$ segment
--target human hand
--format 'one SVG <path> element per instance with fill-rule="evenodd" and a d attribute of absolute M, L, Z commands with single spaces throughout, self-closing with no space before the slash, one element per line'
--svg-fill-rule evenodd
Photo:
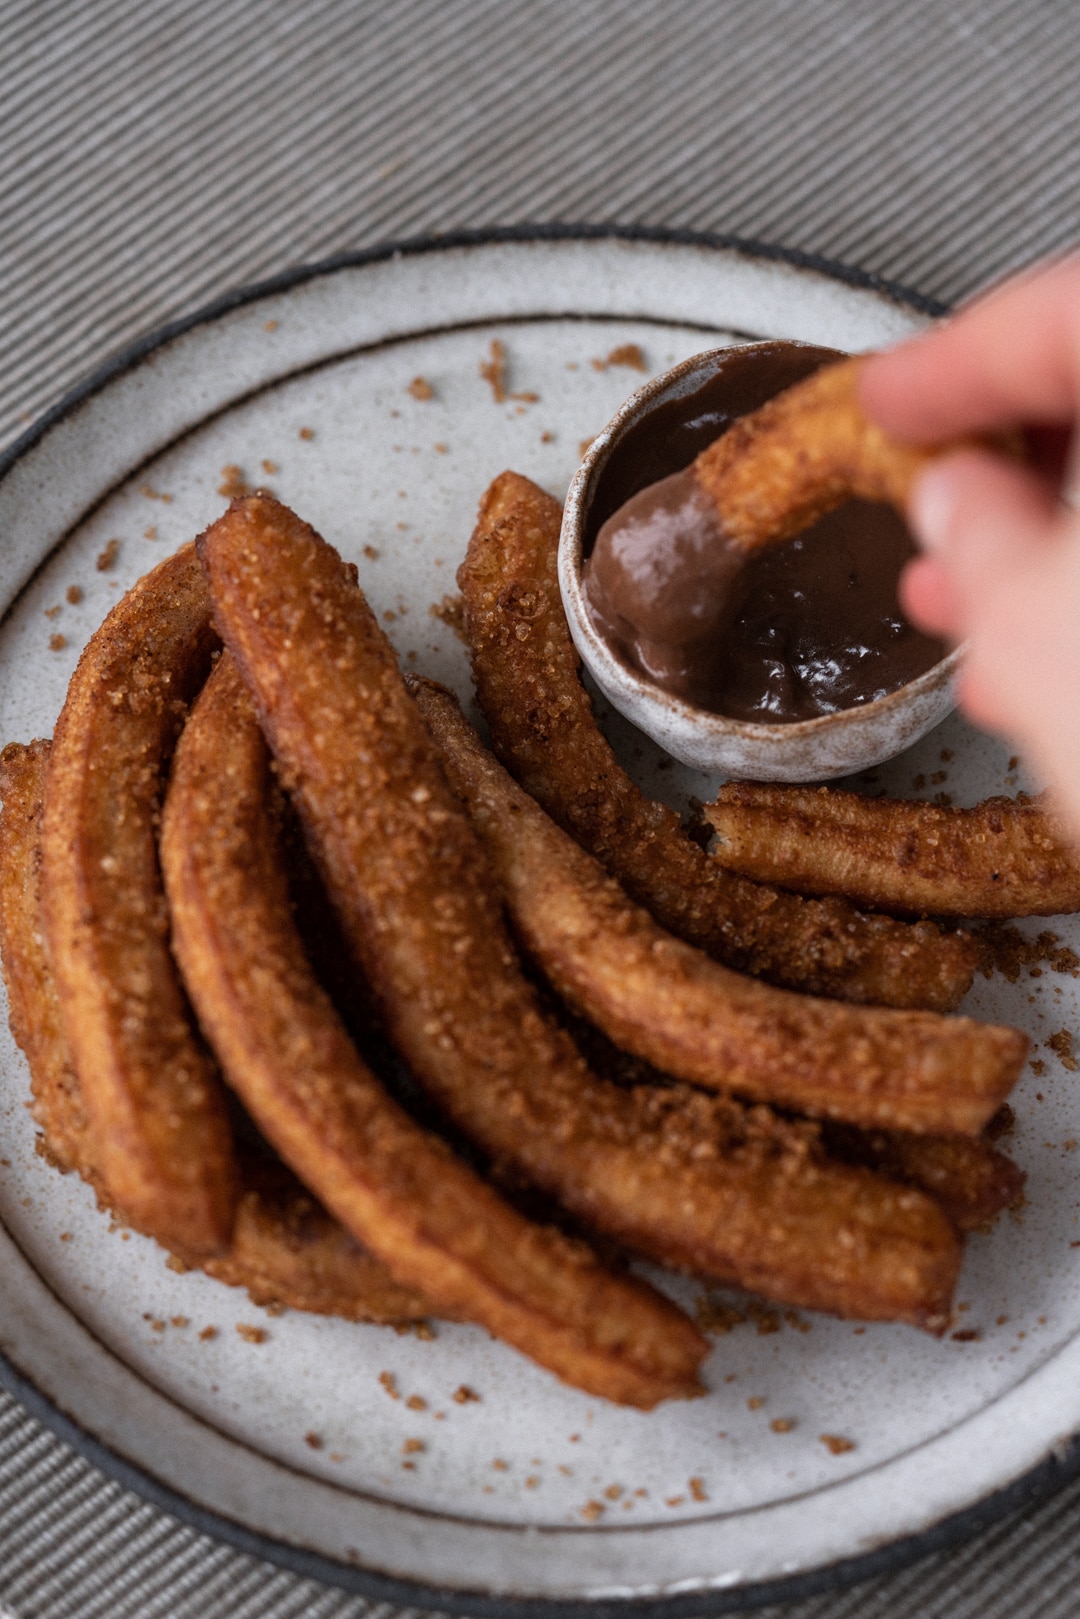
<path fill-rule="evenodd" d="M 901 602 L 911 620 L 927 630 L 970 645 L 959 690 L 961 707 L 976 724 L 1005 733 L 1020 744 L 1080 835 L 1080 514 L 1069 506 L 1068 449 L 1080 412 L 1080 254 L 1018 276 L 929 333 L 866 362 L 861 395 L 867 414 L 886 430 L 909 441 L 929 443 L 964 434 L 1023 428 L 1033 449 L 1033 463 L 1023 466 L 978 449 L 943 456 L 919 476 L 912 493 L 908 517 L 924 554 L 909 566 L 901 582 Z"/>

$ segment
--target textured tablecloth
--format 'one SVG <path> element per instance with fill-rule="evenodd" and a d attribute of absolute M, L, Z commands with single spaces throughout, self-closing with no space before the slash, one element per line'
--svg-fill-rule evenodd
<path fill-rule="evenodd" d="M 10 441 L 39 413 L 131 339 L 239 285 L 340 251 L 425 233 L 549 221 L 651 225 L 752 237 L 857 265 L 947 302 L 1079 236 L 1077 152 L 1080 147 L 1080 13 L 1072 0 L 494 0 L 31 0 L 0 2 L 0 443 Z M 19 1619 L 343 1619 L 395 1612 L 306 1582 L 208 1540 L 127 1494 L 0 1394 L 0 1606 Z M 799 1619 L 1060 1619 L 1080 1613 L 1080 1482 L 956 1548 L 889 1576 L 767 1613 Z"/>

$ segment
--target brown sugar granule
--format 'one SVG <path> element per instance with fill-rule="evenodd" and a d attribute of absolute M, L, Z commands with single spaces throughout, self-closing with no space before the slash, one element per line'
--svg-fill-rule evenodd
<path fill-rule="evenodd" d="M 304 441 L 312 441 L 315 435 L 313 429 L 307 426 L 301 426 L 298 432 L 298 437 Z"/>
<path fill-rule="evenodd" d="M 665 1499 L 665 1504 L 669 1507 L 674 1508 L 683 1505 L 686 1499 L 684 1495 L 676 1495 Z"/>
<path fill-rule="evenodd" d="M 1010 772 L 1014 771 L 1018 768 L 1019 762 L 1019 756 L 1014 755 L 1010 757 L 1006 768 Z"/>
<path fill-rule="evenodd" d="M 166 1323 L 164 1319 L 159 1318 L 155 1318 L 150 1321 L 151 1330 L 157 1333 L 163 1333 L 166 1329 Z"/>
<path fill-rule="evenodd" d="M 408 1409 L 414 1411 L 422 1411 L 427 1409 L 428 1402 L 421 1396 L 415 1394 L 408 1397 L 405 1403 Z"/>
<path fill-rule="evenodd" d="M 545 430 L 541 435 L 541 443 L 552 443 L 555 439 L 555 434 L 550 430 Z"/>
<path fill-rule="evenodd" d="M 212 1325 L 208 1325 L 199 1332 L 198 1336 L 201 1341 L 210 1341 L 214 1339 L 218 1336 L 218 1329 Z"/>
<path fill-rule="evenodd" d="M 468 1385 L 462 1384 L 453 1393 L 452 1398 L 455 1403 L 462 1404 L 473 1402 L 480 1402 L 481 1396 Z"/>
<path fill-rule="evenodd" d="M 604 1493 L 607 1500 L 614 1501 L 620 1499 L 624 1493 L 624 1487 L 618 1484 L 611 1484 L 605 1488 Z"/>
<path fill-rule="evenodd" d="M 416 1463 L 412 1461 L 407 1460 L 400 1463 L 402 1470 L 416 1471 Z"/>
<path fill-rule="evenodd" d="M 278 1300 L 271 1300 L 262 1306 L 268 1316 L 277 1317 L 286 1313 L 287 1306 Z"/>
<path fill-rule="evenodd" d="M 509 1470 L 509 1464 L 502 1458 L 492 1459 L 491 1466 L 494 1471 L 505 1472 Z"/>
<path fill-rule="evenodd" d="M 524 1482 L 524 1487 L 530 1491 L 538 1487 L 541 1481 L 538 1475 L 529 1475 Z"/>
<path fill-rule="evenodd" d="M 83 599 L 84 593 L 82 587 L 77 584 L 71 584 L 66 591 L 66 599 L 69 604 L 76 605 L 80 603 Z"/>
<path fill-rule="evenodd" d="M 589 1500 L 580 1510 L 580 1515 L 588 1521 L 592 1522 L 597 1520 L 605 1513 L 606 1509 L 603 1503 L 595 1500 Z"/>
<path fill-rule="evenodd" d="M 401 1398 L 397 1384 L 396 1377 L 390 1371 L 384 1371 L 379 1374 L 378 1382 L 391 1399 L 397 1400 Z"/>
<path fill-rule="evenodd" d="M 274 319 L 267 319 L 264 324 L 264 331 L 268 332 L 273 332 L 277 330 L 278 326 L 278 321 Z"/>
<path fill-rule="evenodd" d="M 312 1450 L 319 1450 L 323 1448 L 324 1441 L 316 1432 L 308 1432 L 304 1437 L 306 1443 Z"/>
<path fill-rule="evenodd" d="M 950 763 L 955 755 L 951 749 L 946 748 L 941 750 L 939 757 L 942 763 Z"/>
<path fill-rule="evenodd" d="M 246 1323 L 238 1323 L 236 1327 L 237 1334 L 246 1342 L 254 1344 L 263 1344 L 267 1339 L 268 1335 L 265 1329 L 258 1326 Z"/>
<path fill-rule="evenodd" d="M 926 783 L 926 776 L 922 773 L 918 773 L 913 777 L 912 784 L 914 790 L 919 791 L 925 787 Z"/>
<path fill-rule="evenodd" d="M 1076 1150 L 1078 1145 L 1078 1142 L 1076 1138 L 1068 1138 L 1063 1144 L 1063 1151 L 1068 1152 L 1072 1152 Z"/>
<path fill-rule="evenodd" d="M 755 1396 L 750 1396 L 747 1401 L 747 1406 L 749 1410 L 754 1411 L 761 1409 L 765 1402 L 763 1397 Z"/>
<path fill-rule="evenodd" d="M 60 1232 L 59 1239 L 62 1242 L 67 1243 L 73 1241 L 73 1234 L 68 1231 Z"/>
<path fill-rule="evenodd" d="M 171 1325 L 175 1328 L 180 1329 L 186 1328 L 190 1323 L 189 1318 L 183 1315 L 176 1315 L 170 1318 Z"/>
<path fill-rule="evenodd" d="M 794 1420 L 789 1418 L 775 1418 L 770 1423 L 770 1429 L 777 1434 L 783 1434 L 792 1431 L 796 1425 Z"/>
<path fill-rule="evenodd" d="M 951 1334 L 952 1341 L 963 1343 L 979 1341 L 981 1337 L 981 1333 L 976 1329 L 962 1329 Z"/>
<path fill-rule="evenodd" d="M 948 772 L 944 770 L 938 770 L 931 773 L 929 778 L 931 785 L 939 785 L 948 779 Z"/>
<path fill-rule="evenodd" d="M 44 616 L 48 619 L 52 620 L 58 616 L 62 610 L 62 604 L 56 604 L 44 610 Z"/>
<path fill-rule="evenodd" d="M 369 560 L 374 561 L 379 559 L 381 553 L 373 545 L 367 544 L 363 548 L 363 555 Z"/>
<path fill-rule="evenodd" d="M 505 373 L 506 353 L 504 344 L 498 338 L 491 341 L 488 361 L 480 361 L 479 370 L 480 377 L 491 386 L 495 403 L 500 404 L 506 402 L 507 394 Z"/>
<path fill-rule="evenodd" d="M 437 1334 L 430 1321 L 423 1320 L 415 1321 L 401 1324 L 407 1334 L 422 1342 L 435 1342 Z"/>
<path fill-rule="evenodd" d="M 448 452 L 448 446 L 444 443 L 436 442 L 433 447 L 436 453 L 442 455 L 446 455 Z"/>
<path fill-rule="evenodd" d="M 218 487 L 218 493 L 228 499 L 241 499 L 250 495 L 252 491 L 241 468 L 235 464 L 227 464 L 221 470 L 221 476 L 222 480 Z"/>
<path fill-rule="evenodd" d="M 120 548 L 120 541 L 116 538 L 111 538 L 106 545 L 98 555 L 96 561 L 96 570 L 103 572 L 112 568 L 117 558 Z"/>
<path fill-rule="evenodd" d="M 755 1323 L 759 1335 L 771 1335 L 781 1332 L 781 1318 L 779 1312 L 756 1301 L 751 1301 L 747 1307 L 749 1316 Z"/>
<path fill-rule="evenodd" d="M 275 475 L 279 470 L 279 465 L 271 460 L 263 459 L 260 464 L 263 472 L 268 475 Z"/>
<path fill-rule="evenodd" d="M 1045 1072 L 1046 1065 L 1044 1059 L 1030 1059 L 1030 1066 L 1033 1073 L 1036 1077 L 1041 1077 Z M 1041 1096 L 1036 1099 L 1042 1100 Z"/>
<path fill-rule="evenodd" d="M 424 1452 L 426 1448 L 424 1441 L 418 1438 L 407 1438 L 402 1445 L 402 1455 L 410 1455 Z"/>
<path fill-rule="evenodd" d="M 143 532 L 143 537 L 147 540 L 152 541 L 157 538 L 157 529 L 156 525 L 149 525 Z"/>
<path fill-rule="evenodd" d="M 613 348 L 604 359 L 592 359 L 590 363 L 594 369 L 601 372 L 613 366 L 620 366 L 642 371 L 646 371 L 646 363 L 642 349 L 635 343 L 628 343 Z"/>
<path fill-rule="evenodd" d="M 510 394 L 511 400 L 520 401 L 526 403 L 537 403 L 540 399 L 540 395 L 534 391 L 518 391 Z M 518 414 L 523 414 L 523 412 L 518 412 Z"/>
<path fill-rule="evenodd" d="M 833 1434 L 820 1434 L 819 1439 L 832 1455 L 840 1455 L 852 1451 L 855 1447 L 854 1442 L 847 1438 Z"/>
<path fill-rule="evenodd" d="M 688 1483 L 689 1489 L 692 1499 L 696 1502 L 707 1502 L 709 1498 L 704 1485 L 704 1481 L 699 1477 L 690 1477 Z"/>
<path fill-rule="evenodd" d="M 423 377 L 418 375 L 408 384 L 406 391 L 415 399 L 419 401 L 426 401 L 434 398 L 434 390 L 429 382 Z"/>
<path fill-rule="evenodd" d="M 1057 1056 L 1066 1070 L 1070 1072 L 1076 1071 L 1079 1065 L 1073 1053 L 1073 1036 L 1070 1030 L 1063 1028 L 1050 1036 L 1045 1043 Z"/>
<path fill-rule="evenodd" d="M 979 968 L 988 979 L 996 969 L 1010 982 L 1016 983 L 1025 968 L 1033 972 L 1042 965 L 1047 965 L 1056 973 L 1080 976 L 1080 956 L 1070 948 L 1061 944 L 1059 936 L 1050 930 L 1042 930 L 1033 941 L 1011 924 L 989 922 L 972 931 L 979 955 Z"/>
<path fill-rule="evenodd" d="M 468 644 L 464 613 L 464 598 L 459 594 L 447 594 L 437 603 L 433 603 L 429 608 L 429 616 L 437 619 L 446 624 L 461 641 Z"/>
<path fill-rule="evenodd" d="M 55 633 L 50 636 L 49 643 L 49 649 L 54 652 L 62 650 L 67 646 L 67 637 L 60 633 Z"/>
<path fill-rule="evenodd" d="M 147 482 L 139 485 L 139 491 L 144 497 L 155 500 L 159 500 L 163 503 L 168 504 L 172 502 L 173 498 L 172 494 L 158 491 L 154 486 Z"/>

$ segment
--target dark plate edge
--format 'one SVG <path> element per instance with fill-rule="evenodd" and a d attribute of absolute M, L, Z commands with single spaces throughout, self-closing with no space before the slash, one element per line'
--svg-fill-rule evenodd
<path fill-rule="evenodd" d="M 0 1385 L 61 1440 L 105 1474 L 197 1531 L 302 1576 L 376 1600 L 492 1619 L 689 1619 L 693 1615 L 734 1613 L 801 1599 L 897 1570 L 967 1539 L 1017 1509 L 1054 1493 L 1080 1472 L 1080 1435 L 1069 1438 L 1021 1478 L 927 1529 L 876 1550 L 805 1573 L 726 1590 L 703 1590 L 670 1597 L 584 1600 L 499 1597 L 408 1582 L 339 1562 L 269 1538 L 200 1507 L 116 1453 L 62 1411 L 0 1352 Z M 510 242 L 590 240 L 638 241 L 722 250 L 755 260 L 783 263 L 883 296 L 903 307 L 931 317 L 948 313 L 948 306 L 881 276 L 804 251 L 737 236 L 644 226 L 550 223 L 474 230 L 405 239 L 342 253 L 286 271 L 229 293 L 129 344 L 73 387 L 0 454 L 0 478 L 85 400 L 172 340 L 235 309 L 338 270 L 453 249 Z"/>

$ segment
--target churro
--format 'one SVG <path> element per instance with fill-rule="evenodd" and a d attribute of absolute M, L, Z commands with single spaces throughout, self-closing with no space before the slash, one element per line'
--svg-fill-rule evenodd
<path fill-rule="evenodd" d="M 442 756 L 452 788 L 465 805 L 498 877 L 519 940 L 560 995 L 618 1045 L 680 1079 L 817 1116 L 926 1133 L 977 1133 L 991 1118 L 1014 1085 L 1026 1056 L 1027 1038 L 1014 1030 L 932 1013 L 852 1006 L 793 993 L 734 973 L 660 928 L 509 776 L 480 742 L 450 694 L 428 682 L 416 682 L 413 693 Z"/>
<path fill-rule="evenodd" d="M 224 1251 L 229 1243 L 238 1184 L 228 1119 L 210 1059 L 194 1033 L 168 942 L 168 925 L 156 847 L 157 822 L 171 752 L 191 699 L 206 676 L 214 646 L 206 585 L 190 545 L 140 580 L 115 607 L 86 646 L 72 679 L 54 737 L 46 780 L 42 836 L 41 894 L 46 936 L 69 1048 L 108 1197 L 140 1228 L 167 1245 L 204 1258 Z"/>
<path fill-rule="evenodd" d="M 556 572 L 560 511 L 557 502 L 524 477 L 506 472 L 487 491 L 458 581 L 463 594 L 477 693 L 499 759 L 554 820 L 595 856 L 664 927 L 733 968 L 797 990 L 858 1002 L 943 1011 L 954 1009 L 971 984 L 976 957 L 970 939 L 944 933 L 929 923 L 906 924 L 884 916 L 866 916 L 841 899 L 802 900 L 722 871 L 685 833 L 674 810 L 646 798 L 623 771 L 594 718 L 560 601 Z"/>
<path fill-rule="evenodd" d="M 805 894 L 841 894 L 859 903 L 907 913 L 995 918 L 1054 915 L 1080 910 L 1080 860 L 1061 823 L 1043 800 L 992 797 L 971 808 L 945 807 L 926 802 L 867 797 L 836 789 L 728 782 L 704 812 L 718 835 L 712 855 L 723 868 Z"/>

